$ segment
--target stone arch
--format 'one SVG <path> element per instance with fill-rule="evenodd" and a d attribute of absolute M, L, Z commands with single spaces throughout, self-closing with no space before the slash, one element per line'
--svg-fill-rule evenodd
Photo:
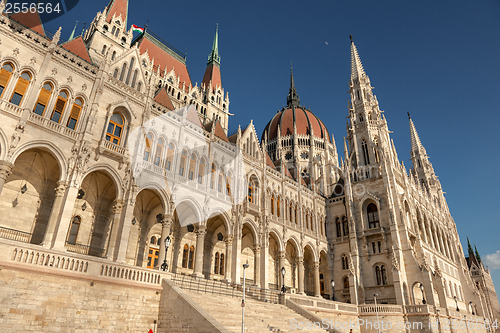
<path fill-rule="evenodd" d="M 315 296 L 314 279 L 314 266 L 318 260 L 316 255 L 314 249 L 310 243 L 307 243 L 303 250 L 304 254 L 303 259 L 304 257 L 304 291 L 307 295 L 311 296 Z"/>
<path fill-rule="evenodd" d="M 0 160 L 5 160 L 7 157 L 7 149 L 9 140 L 7 138 L 2 128 L 0 128 Z"/>
<path fill-rule="evenodd" d="M 287 240 L 287 244 L 290 241 L 297 250 L 297 255 L 298 257 L 302 257 L 303 256 L 303 252 L 299 241 L 295 235 L 291 235 Z"/>
<path fill-rule="evenodd" d="M 82 181 L 90 174 L 97 171 L 101 171 L 107 174 L 114 182 L 117 188 L 117 197 L 120 198 L 123 196 L 123 192 L 122 187 L 123 186 L 121 178 L 117 171 L 109 165 L 103 164 L 100 163 L 92 166 L 87 169 L 85 173 L 81 176 Z"/>
<path fill-rule="evenodd" d="M 228 220 L 226 214 L 212 214 L 206 221 L 206 230 L 204 242 L 203 257 L 203 265 L 202 272 L 206 278 L 215 278 L 217 279 L 224 278 L 227 262 L 225 256 L 226 250 L 226 246 L 225 242 L 231 233 Z M 220 261 L 224 261 L 222 266 Z"/>
<path fill-rule="evenodd" d="M 243 220 L 242 227 L 243 227 L 246 225 L 252 233 L 256 241 L 256 244 L 260 244 L 260 240 L 258 236 L 259 235 L 258 231 L 258 227 L 256 223 L 250 218 L 246 218 Z"/>
<path fill-rule="evenodd" d="M 34 148 L 24 149 L 16 155 L 13 165 L 12 172 L 6 180 L 0 199 L 0 214 L 3 218 L 1 226 L 15 231 L 20 235 L 14 239 L 36 244 L 40 244 L 44 239 L 56 194 L 56 188 L 61 177 L 60 162 L 52 151 L 42 146 L 38 146 Z"/>
<path fill-rule="evenodd" d="M 276 228 L 272 228 L 269 232 L 270 237 L 271 235 L 275 237 L 278 243 L 279 248 L 279 251 L 284 251 L 284 245 L 283 240 L 280 233 Z"/>
<path fill-rule="evenodd" d="M 282 286 L 279 286 L 280 276 L 280 257 L 284 249 L 283 243 L 279 233 L 276 229 L 272 229 L 268 234 L 269 246 L 269 252 L 267 260 L 268 265 L 269 277 L 270 289 L 278 289 Z"/>
<path fill-rule="evenodd" d="M 15 162 L 20 155 L 24 152 L 31 149 L 41 149 L 49 151 L 58 163 L 58 165 L 60 172 L 60 176 L 59 180 L 65 180 L 67 176 L 67 168 L 68 166 L 64 154 L 60 148 L 52 142 L 44 140 L 39 140 L 35 141 L 27 142 L 19 147 L 12 156 L 11 162 Z"/>
<path fill-rule="evenodd" d="M 160 197 L 165 211 L 163 212 L 167 213 L 172 211 L 173 207 L 171 207 L 170 200 L 169 196 L 164 187 L 160 186 L 158 183 L 154 182 L 149 182 L 151 183 L 146 183 L 141 186 L 138 190 L 137 193 L 138 193 L 143 190 L 148 189 L 157 192 L 157 193 Z"/>
<path fill-rule="evenodd" d="M 417 281 L 412 284 L 411 296 L 412 295 L 413 304 L 417 305 L 421 304 L 425 304 L 424 302 L 426 289 L 422 283 L 418 281 Z"/>
<path fill-rule="evenodd" d="M 304 254 L 306 250 L 307 247 L 310 250 L 313 256 L 313 260 L 316 262 L 319 261 L 319 257 L 317 251 L 315 249 L 314 245 L 310 242 L 308 242 L 304 247 Z"/>
<path fill-rule="evenodd" d="M 323 250 L 319 250 L 319 256 L 318 254 L 319 259 L 320 289 L 320 293 L 324 298 L 329 298 L 332 292 L 331 281 L 334 278 L 330 276 L 329 269 L 327 252 Z"/>
<path fill-rule="evenodd" d="M 228 235 L 233 234 L 232 230 L 231 219 L 227 212 L 228 211 L 226 211 L 219 207 L 217 207 L 217 208 L 211 211 L 207 217 L 206 221 L 208 222 L 208 220 L 215 217 L 220 217 L 223 222 Z"/>
<path fill-rule="evenodd" d="M 286 271 L 284 283 L 286 287 L 293 288 L 298 288 L 298 259 L 300 256 L 300 247 L 297 242 L 295 238 L 290 237 L 285 244 L 285 255 L 284 266 Z"/>

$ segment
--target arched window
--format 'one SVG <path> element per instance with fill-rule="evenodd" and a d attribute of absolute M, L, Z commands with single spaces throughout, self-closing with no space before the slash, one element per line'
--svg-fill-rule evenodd
<path fill-rule="evenodd" d="M 114 35 L 116 31 L 116 27 L 114 26 L 113 25 L 111 32 L 112 35 Z"/>
<path fill-rule="evenodd" d="M 142 88 L 142 82 L 139 82 L 137 85 L 137 91 L 141 92 Z"/>
<path fill-rule="evenodd" d="M 113 51 L 112 55 L 111 60 L 115 60 L 116 56 L 116 51 Z"/>
<path fill-rule="evenodd" d="M 192 154 L 189 162 L 188 177 L 189 180 L 193 180 L 194 178 L 195 169 L 196 165 L 196 155 L 194 154 Z"/>
<path fill-rule="evenodd" d="M 5 90 L 6 89 L 11 77 L 12 77 L 12 73 L 14 69 L 14 66 L 10 63 L 5 63 L 0 71 L 0 97 L 2 97 Z"/>
<path fill-rule="evenodd" d="M 276 212 L 277 217 L 280 217 L 281 201 L 279 195 L 276 202 L 277 202 L 277 206 L 276 204 L 277 208 Z"/>
<path fill-rule="evenodd" d="M 214 189 L 215 187 L 216 168 L 214 163 L 212 163 L 211 175 L 210 184 L 211 189 Z"/>
<path fill-rule="evenodd" d="M 158 166 L 160 165 L 162 155 L 164 146 L 164 141 L 161 137 L 157 142 L 157 144 L 155 152 L 154 164 Z"/>
<path fill-rule="evenodd" d="M 118 78 L 118 69 L 117 67 L 114 71 L 113 76 L 114 78 Z"/>
<path fill-rule="evenodd" d="M 219 274 L 220 267 L 219 264 L 219 252 L 216 252 L 214 262 L 214 274 Z"/>
<path fill-rule="evenodd" d="M 68 95 L 67 91 L 64 90 L 60 91 L 60 92 L 56 102 L 50 119 L 55 122 L 59 123 L 61 119 L 68 99 Z"/>
<path fill-rule="evenodd" d="M 274 215 L 275 213 L 275 208 L 274 210 L 275 203 L 275 199 L 274 192 L 271 197 L 271 204 L 270 202 L 271 214 Z"/>
<path fill-rule="evenodd" d="M 222 192 L 223 183 L 224 173 L 223 169 L 221 169 L 223 168 L 219 169 L 218 180 L 218 192 Z"/>
<path fill-rule="evenodd" d="M 203 180 L 205 165 L 205 160 L 202 158 L 200 161 L 200 163 L 198 169 L 198 182 L 199 184 L 203 184 Z"/>
<path fill-rule="evenodd" d="M 124 120 L 122 116 L 118 113 L 113 113 L 113 114 L 110 118 L 107 129 L 106 136 L 106 140 L 118 145 L 120 144 L 122 134 L 124 125 Z"/>
<path fill-rule="evenodd" d="M 386 270 L 384 265 L 376 265 L 375 268 L 376 281 L 377 285 L 387 285 L 387 281 Z"/>
<path fill-rule="evenodd" d="M 136 84 L 136 83 L 138 72 L 137 68 L 134 72 L 134 73 L 131 85 L 132 88 L 135 88 Z"/>
<path fill-rule="evenodd" d="M 336 233 L 337 237 L 342 237 L 341 223 L 339 218 L 337 216 L 336 221 Z"/>
<path fill-rule="evenodd" d="M 369 165 L 370 163 L 368 151 L 367 146 L 366 140 L 365 142 L 363 139 L 362 144 L 362 148 L 365 164 L 365 165 Z"/>
<path fill-rule="evenodd" d="M 81 222 L 81 217 L 79 216 L 74 216 L 71 222 L 67 243 L 72 245 L 76 244 L 76 242 L 78 235 L 79 230 Z"/>
<path fill-rule="evenodd" d="M 31 75 L 27 72 L 23 72 L 19 78 L 14 89 L 14 91 L 11 97 L 10 102 L 18 106 L 22 104 L 21 103 L 31 80 Z"/>
<path fill-rule="evenodd" d="M 343 236 L 347 236 L 349 234 L 349 230 L 348 221 L 346 216 L 343 216 L 342 219 L 343 235 Z"/>
<path fill-rule="evenodd" d="M 367 214 L 369 226 L 370 230 L 371 228 L 375 228 L 379 226 L 379 219 L 378 210 L 375 204 L 371 203 L 367 206 Z"/>
<path fill-rule="evenodd" d="M 166 168 L 169 172 L 171 170 L 173 159 L 174 151 L 174 147 L 172 143 L 169 143 L 167 150 L 166 163 Z"/>
<path fill-rule="evenodd" d="M 152 147 L 153 137 L 151 133 L 149 133 L 146 135 L 145 142 L 145 146 L 144 155 L 143 159 L 146 161 L 149 161 L 151 154 Z"/>
<path fill-rule="evenodd" d="M 294 211 L 294 220 L 296 225 L 298 222 L 297 218 L 298 214 L 297 211 L 297 207 L 295 204 Z"/>
<path fill-rule="evenodd" d="M 181 154 L 180 162 L 179 167 L 179 174 L 180 176 L 184 176 L 185 175 L 185 171 L 187 155 L 187 151 L 185 150 L 183 150 Z"/>
<path fill-rule="evenodd" d="M 123 81 L 124 78 L 127 70 L 127 65 L 125 62 L 122 66 L 122 67 L 119 80 L 122 81 Z"/>
<path fill-rule="evenodd" d="M 293 206 L 291 202 L 289 204 L 289 218 L 290 222 L 294 222 L 292 221 L 293 215 Z"/>
<path fill-rule="evenodd" d="M 193 268 L 194 256 L 194 250 L 195 250 L 194 246 L 191 246 L 189 250 L 189 257 L 188 264 L 188 268 L 192 269 Z"/>
<path fill-rule="evenodd" d="M 342 268 L 343 270 L 347 270 L 349 267 L 348 258 L 344 253 L 342 256 Z"/>
<path fill-rule="evenodd" d="M 185 244 L 183 249 L 182 266 L 183 268 L 187 268 L 189 253 L 189 248 L 187 244 Z"/>
<path fill-rule="evenodd" d="M 102 52 L 100 52 L 104 55 L 107 49 L 107 46 L 105 45 L 103 45 Z"/>
<path fill-rule="evenodd" d="M 77 98 L 73 104 L 69 118 L 67 122 L 67 127 L 74 130 L 76 127 L 83 106 L 83 102 L 81 98 Z"/>
<path fill-rule="evenodd" d="M 228 172 L 228 174 L 226 178 L 226 195 L 229 196 L 231 195 L 231 176 Z"/>
<path fill-rule="evenodd" d="M 224 271 L 225 266 L 223 265 L 225 265 L 224 254 L 221 254 L 220 257 L 220 268 L 219 273 L 220 275 L 224 275 L 225 269 Z"/>
<path fill-rule="evenodd" d="M 128 85 L 130 81 L 131 73 L 133 69 L 135 61 L 135 58 L 133 57 L 130 62 L 130 64 L 126 78 L 125 83 Z"/>
<path fill-rule="evenodd" d="M 349 279 L 347 276 L 343 278 L 343 289 L 349 289 Z"/>
<path fill-rule="evenodd" d="M 152 245 L 156 245 L 156 237 L 154 236 L 152 236 L 150 240 L 150 242 Z"/>
<path fill-rule="evenodd" d="M 53 88 L 51 84 L 49 83 L 44 83 L 38 97 L 37 102 L 33 111 L 35 113 L 41 116 L 43 116 L 44 112 L 49 101 L 52 93 Z"/>

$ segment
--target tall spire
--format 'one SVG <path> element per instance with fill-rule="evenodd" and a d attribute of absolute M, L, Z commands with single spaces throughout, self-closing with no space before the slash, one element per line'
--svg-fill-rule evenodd
<path fill-rule="evenodd" d="M 128 0 L 110 0 L 110 1 L 107 7 L 106 18 L 106 22 L 110 22 L 114 15 L 116 17 L 122 16 L 121 17 L 124 23 L 125 27 L 127 27 L 128 6 L 129 2 Z"/>
<path fill-rule="evenodd" d="M 77 20 L 74 27 L 74 28 L 71 33 L 68 39 L 68 41 L 72 41 L 70 40 L 74 39 L 76 29 L 78 22 Z"/>
<path fill-rule="evenodd" d="M 287 106 L 289 107 L 293 106 L 295 107 L 299 106 L 300 102 L 300 100 L 295 87 L 293 75 L 293 67 L 291 63 L 291 71 L 290 88 L 289 93 L 287 97 Z"/>
<path fill-rule="evenodd" d="M 414 124 L 412 120 L 409 111 L 408 113 L 410 129 L 411 141 L 411 145 L 412 151 L 416 151 L 423 147 L 420 140 L 416 129 Z"/>
<path fill-rule="evenodd" d="M 348 36 L 350 37 L 351 45 L 351 79 L 359 78 L 362 77 L 366 76 L 363 66 L 356 47 L 352 39 L 352 36 Z"/>
<path fill-rule="evenodd" d="M 216 63 L 214 64 L 220 65 L 220 57 L 218 51 L 218 24 L 217 22 L 216 29 L 212 49 L 209 55 L 207 64 Z"/>

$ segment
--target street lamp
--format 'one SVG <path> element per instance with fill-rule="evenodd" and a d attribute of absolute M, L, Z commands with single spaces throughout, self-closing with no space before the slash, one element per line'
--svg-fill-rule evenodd
<path fill-rule="evenodd" d="M 165 239 L 165 255 L 163 265 L 162 263 L 161 268 L 163 271 L 167 271 L 168 270 L 167 257 L 167 252 L 169 247 L 171 243 L 171 240 L 169 236 L 168 235 Z"/>
<path fill-rule="evenodd" d="M 333 302 L 335 300 L 334 293 L 334 288 L 335 284 L 334 280 L 331 280 L 332 292 L 332 298 Z"/>
<path fill-rule="evenodd" d="M 241 307 L 242 305 L 242 331 L 240 332 L 244 333 L 244 319 L 245 301 L 245 289 L 246 285 L 245 274 L 245 270 L 250 266 L 248 265 L 250 264 L 246 263 L 244 264 L 243 265 L 243 297 Z"/>
<path fill-rule="evenodd" d="M 474 309 L 472 301 L 470 301 L 469 304 L 470 309 L 472 313 L 472 315 L 475 315 Z"/>
<path fill-rule="evenodd" d="M 459 313 L 460 310 L 458 306 L 457 297 L 457 296 L 452 297 L 454 298 L 456 305 L 456 311 L 458 311 Z"/>
<path fill-rule="evenodd" d="M 281 291 L 282 293 L 286 293 L 285 282 L 285 277 L 286 271 L 284 267 L 281 268 L 282 280 L 282 286 Z"/>
<path fill-rule="evenodd" d="M 424 291 L 424 287 L 422 283 L 420 283 L 420 289 L 422 293 L 422 298 L 423 296 L 422 302 L 425 306 L 426 302 Z"/>
<path fill-rule="evenodd" d="M 440 333 L 441 331 L 440 322 L 439 315 L 440 309 L 436 309 L 437 318 L 438 330 Z"/>
<path fill-rule="evenodd" d="M 377 305 L 377 297 L 379 296 L 376 292 L 374 295 L 373 293 L 374 299 L 375 308 L 376 312 L 377 324 L 377 331 L 380 333 L 379 320 L 378 310 Z"/>

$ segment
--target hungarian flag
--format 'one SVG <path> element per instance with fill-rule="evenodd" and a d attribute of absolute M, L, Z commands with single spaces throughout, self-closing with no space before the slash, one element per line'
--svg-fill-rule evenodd
<path fill-rule="evenodd" d="M 144 28 L 142 28 L 138 26 L 133 24 L 132 26 L 132 30 L 135 31 L 139 32 L 140 33 L 144 33 Z"/>

